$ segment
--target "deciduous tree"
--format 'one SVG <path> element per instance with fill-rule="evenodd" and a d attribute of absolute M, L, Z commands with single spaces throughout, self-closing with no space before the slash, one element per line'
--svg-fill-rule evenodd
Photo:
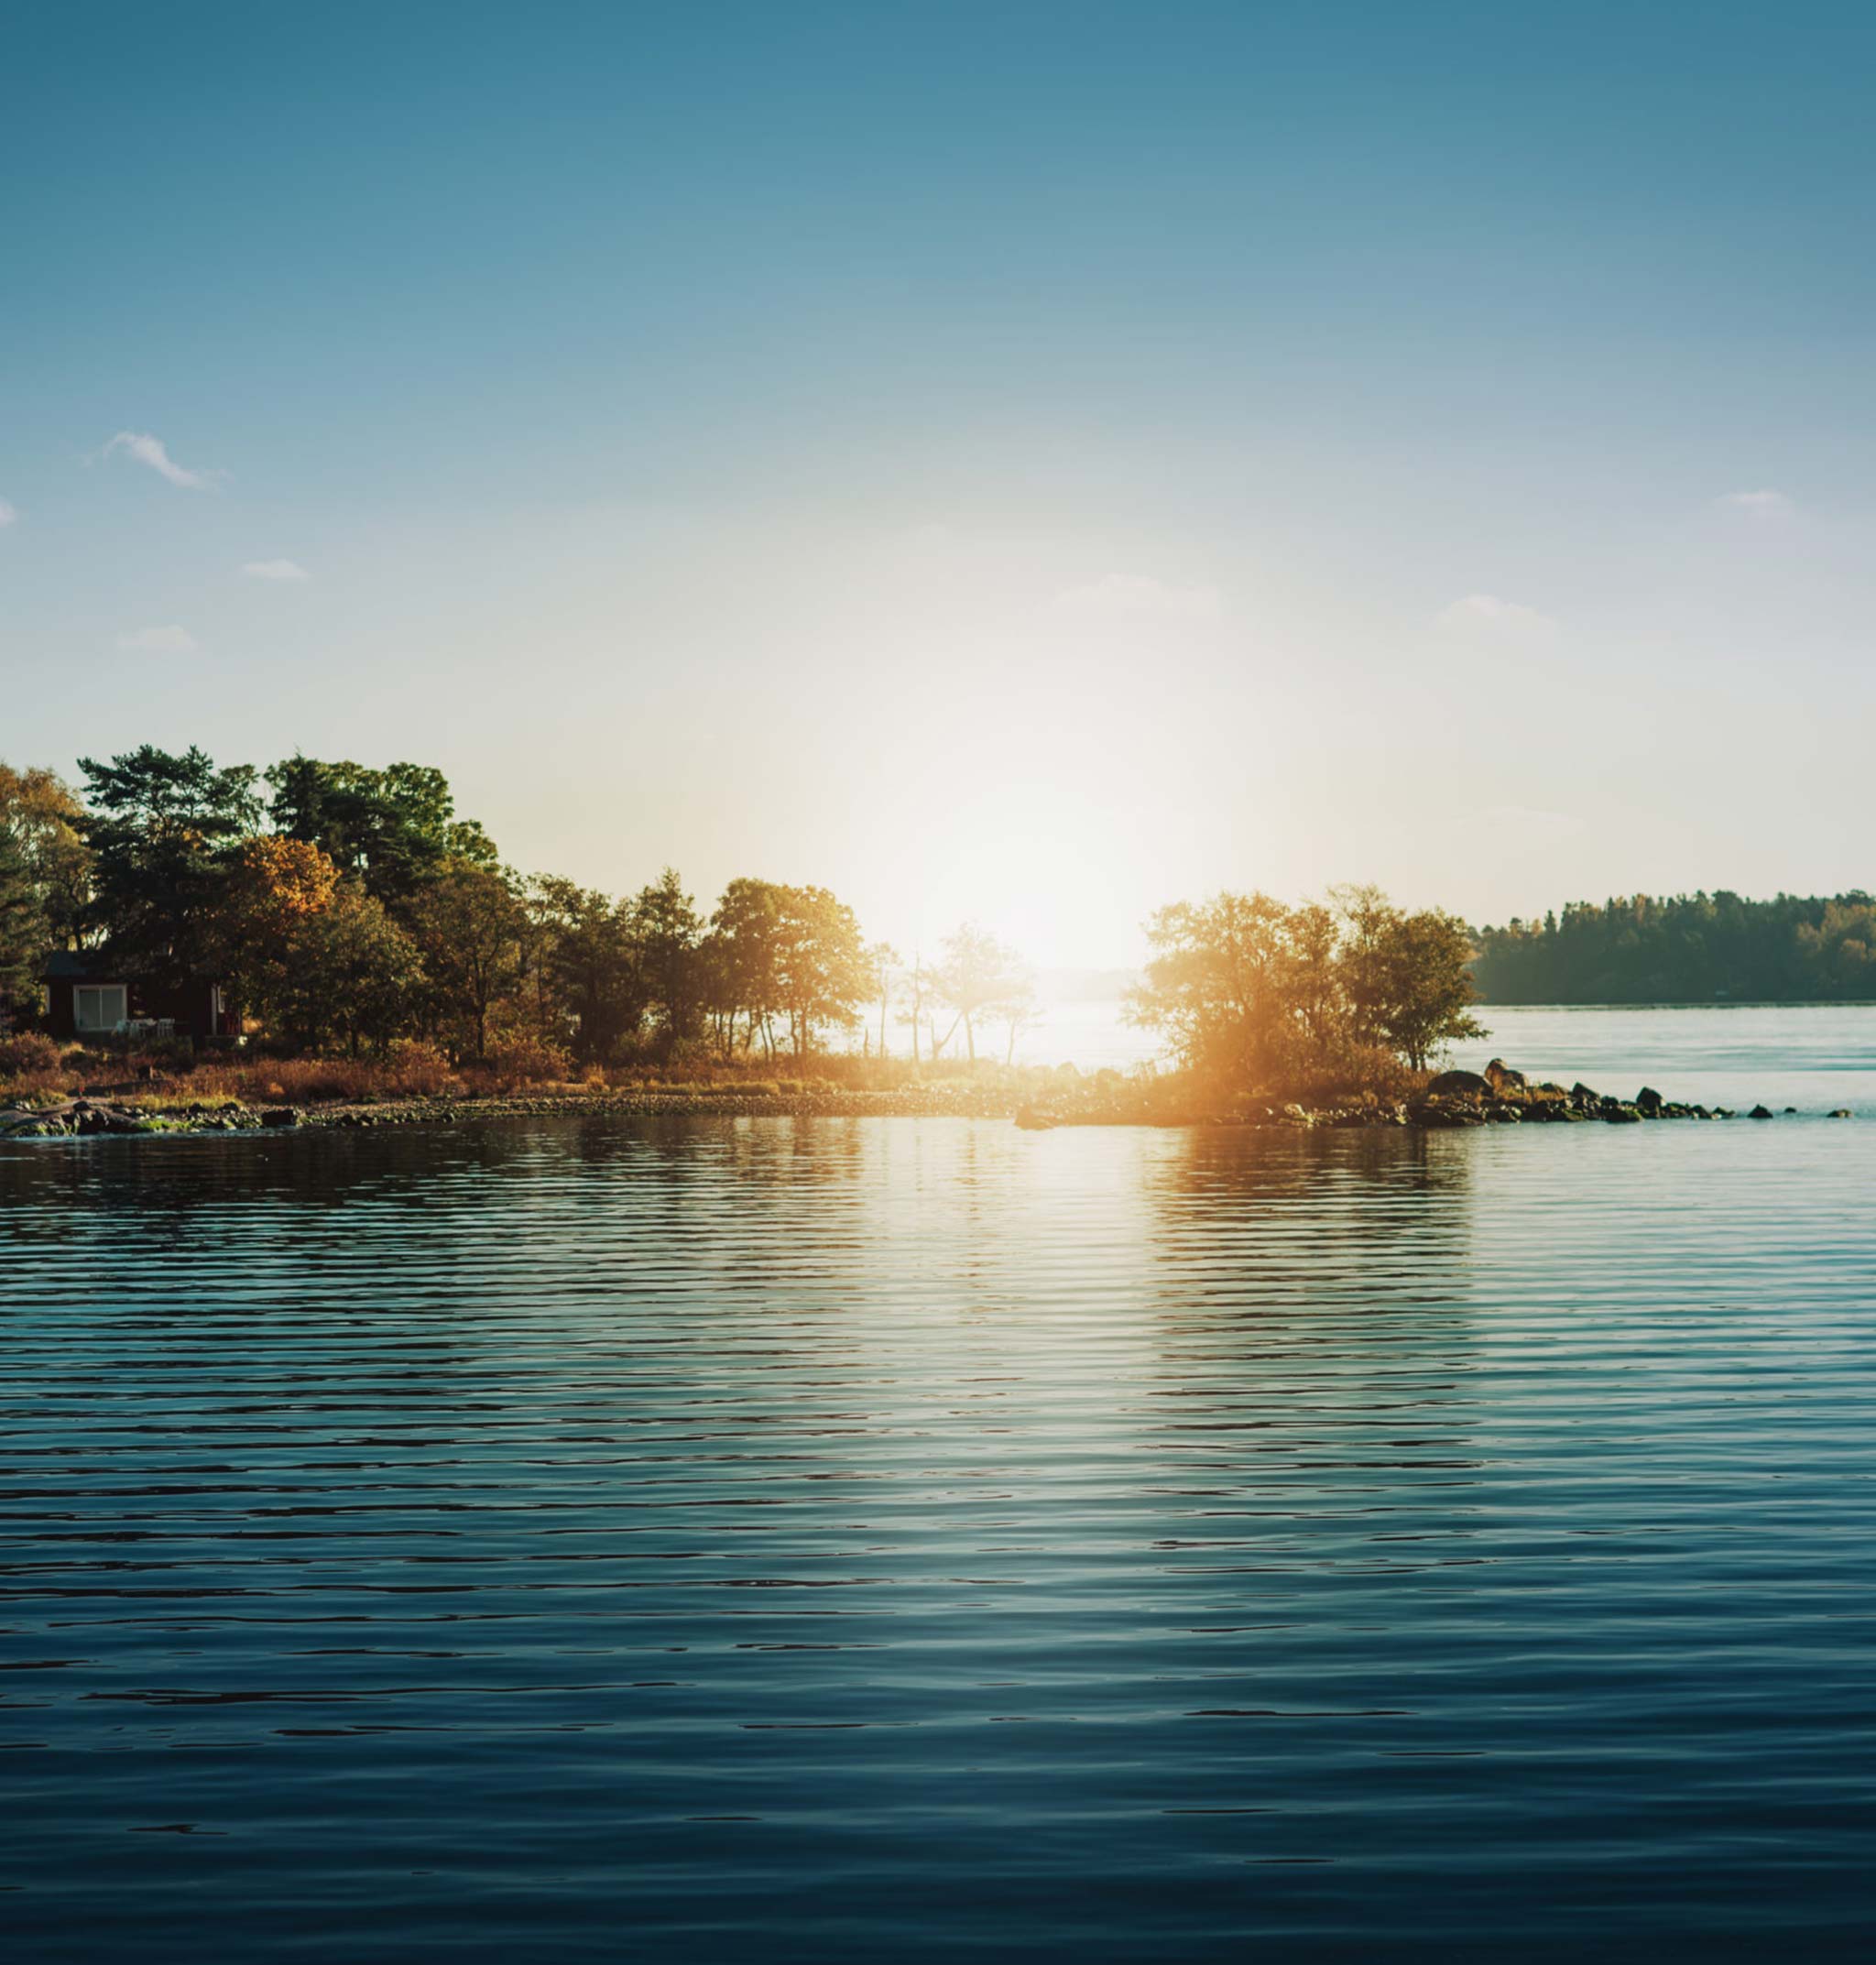
<path fill-rule="evenodd" d="M 435 1011 L 453 1053 L 481 1059 L 486 1054 L 491 1010 L 518 988 L 521 976 L 521 951 L 525 923 L 522 900 L 512 874 L 464 860 L 449 860 L 414 900 L 412 930 Z"/>

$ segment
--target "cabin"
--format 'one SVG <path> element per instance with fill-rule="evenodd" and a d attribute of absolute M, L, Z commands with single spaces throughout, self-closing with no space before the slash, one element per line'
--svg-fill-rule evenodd
<path fill-rule="evenodd" d="M 233 1043 L 242 1036 L 243 1020 L 227 988 L 214 980 L 191 978 L 173 988 L 134 977 L 106 951 L 54 951 L 42 969 L 48 1030 L 56 1040 L 82 1042 L 89 1038 L 185 1038 L 200 1043 Z"/>

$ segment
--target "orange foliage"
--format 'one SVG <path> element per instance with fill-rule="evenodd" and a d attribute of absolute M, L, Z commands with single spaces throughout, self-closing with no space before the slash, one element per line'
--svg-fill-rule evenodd
<path fill-rule="evenodd" d="M 244 941 L 263 942 L 285 934 L 304 921 L 322 913 L 331 902 L 338 879 L 337 868 L 325 853 L 309 842 L 280 836 L 259 836 L 244 842 L 231 899 Z"/>

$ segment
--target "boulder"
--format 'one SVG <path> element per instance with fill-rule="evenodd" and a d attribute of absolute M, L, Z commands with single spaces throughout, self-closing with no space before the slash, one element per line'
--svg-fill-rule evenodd
<path fill-rule="evenodd" d="M 1458 1097 L 1475 1100 L 1481 1099 L 1490 1092 L 1491 1087 L 1487 1078 L 1479 1074 L 1462 1070 L 1448 1070 L 1436 1075 L 1427 1087 L 1428 1095 L 1434 1097 Z"/>
<path fill-rule="evenodd" d="M 1834 1119 L 1850 1119 L 1854 1116 L 1850 1108 L 1841 1108 L 1832 1110 L 1827 1116 Z"/>
<path fill-rule="evenodd" d="M 1754 1107 L 1748 1115 L 1751 1119 L 1772 1119 L 1773 1116 L 1770 1109 L 1761 1104 Z"/>
<path fill-rule="evenodd" d="M 1529 1088 L 1524 1075 L 1507 1066 L 1501 1059 L 1494 1058 L 1487 1065 L 1483 1075 L 1493 1096 L 1501 1099 L 1523 1097 Z"/>
<path fill-rule="evenodd" d="M 1642 1114 L 1633 1107 L 1617 1104 L 1606 1108 L 1602 1115 L 1606 1122 L 1613 1124 L 1642 1123 Z"/>
<path fill-rule="evenodd" d="M 298 1125 L 300 1119 L 300 1113 L 293 1108 L 276 1108 L 264 1110 L 260 1116 L 260 1124 L 267 1128 L 283 1128 Z"/>
<path fill-rule="evenodd" d="M 1637 1108 L 1645 1113 L 1658 1114 L 1663 1107 L 1663 1096 L 1652 1087 L 1643 1086 L 1638 1093 L 1634 1102 Z"/>
<path fill-rule="evenodd" d="M 1568 1096 L 1573 1104 L 1585 1105 L 1592 1105 L 1598 1102 L 1600 1096 L 1581 1081 L 1577 1081 L 1572 1087 Z"/>

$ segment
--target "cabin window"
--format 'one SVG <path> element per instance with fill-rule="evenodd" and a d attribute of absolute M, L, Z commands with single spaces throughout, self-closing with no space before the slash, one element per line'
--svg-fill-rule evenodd
<path fill-rule="evenodd" d="M 127 1020 L 126 988 L 123 985 L 75 986 L 74 994 L 74 1028 L 81 1032 L 99 1032 L 115 1031 Z"/>

